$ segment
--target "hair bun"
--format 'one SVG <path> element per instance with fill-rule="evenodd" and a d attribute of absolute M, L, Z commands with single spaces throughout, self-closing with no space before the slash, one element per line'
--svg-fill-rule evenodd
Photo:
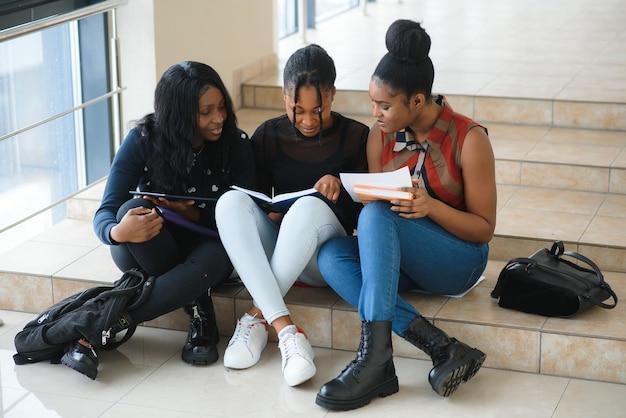
<path fill-rule="evenodd" d="M 411 20 L 403 19 L 399 19 L 392 23 L 387 31 L 385 40 L 387 49 L 390 55 L 397 60 L 410 64 L 417 64 L 429 59 L 429 53 L 431 45 L 431 40 L 429 36 L 419 23 Z"/>

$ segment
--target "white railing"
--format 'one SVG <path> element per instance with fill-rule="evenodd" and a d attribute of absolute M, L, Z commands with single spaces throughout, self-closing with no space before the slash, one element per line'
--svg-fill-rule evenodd
<path fill-rule="evenodd" d="M 108 11 L 128 3 L 128 0 L 106 0 L 99 3 L 72 11 L 27 23 L 0 31 L 0 42 L 4 41 L 27 34 L 39 31 L 54 26 L 72 21 L 77 20 L 93 15 Z"/>

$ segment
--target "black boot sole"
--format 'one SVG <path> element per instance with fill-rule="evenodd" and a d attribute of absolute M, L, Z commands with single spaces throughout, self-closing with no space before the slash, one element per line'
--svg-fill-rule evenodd
<path fill-rule="evenodd" d="M 75 361 L 74 359 L 66 355 L 61 358 L 61 363 L 73 369 L 93 380 L 95 380 L 97 376 L 97 368 L 95 369 L 91 367 L 87 366 L 80 362 Z"/>
<path fill-rule="evenodd" d="M 471 367 L 469 367 L 463 379 L 464 382 L 467 382 L 476 375 L 478 371 L 482 366 L 486 358 L 486 354 L 481 351 L 477 349 L 472 349 L 479 353 L 477 357 L 474 361 Z"/>
<path fill-rule="evenodd" d="M 183 349 L 181 355 L 181 359 L 186 363 L 194 365 L 207 365 L 215 363 L 219 358 L 219 354 L 216 346 L 211 346 L 207 352 L 203 353 L 195 353 L 190 350 Z"/>
<path fill-rule="evenodd" d="M 370 401 L 376 397 L 386 397 L 398 392 L 399 388 L 397 376 L 382 384 L 377 386 L 365 394 L 357 398 L 345 400 L 339 399 L 331 398 L 318 394 L 315 401 L 317 405 L 330 410 L 334 410 L 345 411 L 359 408 L 370 403 Z"/>
<path fill-rule="evenodd" d="M 457 390 L 461 383 L 466 382 L 474 377 L 486 359 L 486 354 L 475 348 L 467 352 L 463 358 L 455 362 L 449 364 L 444 368 L 438 371 L 438 376 L 434 379 L 429 379 L 433 390 L 441 396 L 448 397 Z"/>

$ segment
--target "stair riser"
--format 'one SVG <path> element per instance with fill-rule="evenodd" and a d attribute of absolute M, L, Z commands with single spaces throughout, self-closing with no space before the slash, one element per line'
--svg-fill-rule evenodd
<path fill-rule="evenodd" d="M 447 95 L 448 100 L 457 112 L 464 114 L 484 123 L 507 123 L 593 129 L 626 130 L 626 104 L 614 103 L 595 103 L 555 100 L 531 99 L 522 99 L 503 97 L 489 97 L 453 95 Z M 281 86 L 266 86 L 244 85 L 242 89 L 243 93 L 243 107 L 250 108 L 284 110 L 285 106 Z M 341 113 L 357 115 L 371 115 L 372 109 L 368 91 L 339 90 L 333 103 L 333 109 Z"/>
<path fill-rule="evenodd" d="M 486 367 L 568 377 L 574 377 L 626 384 L 626 372 L 620 367 L 597 367 L 597 364 L 614 365 L 626 364 L 626 341 L 593 337 L 568 335 L 546 332 L 541 330 L 468 323 L 455 321 L 437 320 L 435 324 L 449 334 L 487 353 Z M 355 351 L 359 343 L 360 319 L 356 311 L 343 306 L 339 309 L 293 304 L 287 304 L 292 316 L 296 322 L 306 330 L 312 346 Z M 14 310 L 38 313 L 53 303 L 53 297 L 57 300 L 100 283 L 39 277 L 20 277 L 16 275 L 9 281 L 15 281 L 11 298 L 0 300 L 0 309 Z M 250 306 L 251 300 L 219 292 L 213 296 L 220 334 L 228 338 L 235 327 L 237 318 Z M 189 316 L 180 309 L 143 324 L 148 326 L 186 331 L 189 326 Z M 399 357 L 406 357 L 428 360 L 427 355 L 394 334 L 393 338 L 394 354 Z M 272 328 L 269 339 L 274 342 L 278 341 Z M 38 288 L 39 294 L 33 298 L 33 285 Z M 0 274 L 0 284 L 10 279 Z M 594 356 L 589 356 L 590 347 L 593 347 Z"/>

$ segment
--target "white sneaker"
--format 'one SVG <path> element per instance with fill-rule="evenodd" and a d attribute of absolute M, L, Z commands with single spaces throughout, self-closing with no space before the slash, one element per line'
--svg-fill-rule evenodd
<path fill-rule="evenodd" d="M 246 313 L 239 319 L 233 335 L 224 353 L 224 366 L 229 368 L 238 369 L 243 369 L 251 367 L 259 361 L 263 350 L 266 346 L 268 338 L 268 326 L 266 320 L 257 318 Z"/>
<path fill-rule="evenodd" d="M 284 379 L 289 386 L 296 386 L 312 378 L 316 372 L 316 368 L 313 362 L 314 354 L 313 350 L 304 332 L 299 328 L 290 326 L 282 331 L 279 336 L 279 346 L 282 357 L 282 371 Z"/>

